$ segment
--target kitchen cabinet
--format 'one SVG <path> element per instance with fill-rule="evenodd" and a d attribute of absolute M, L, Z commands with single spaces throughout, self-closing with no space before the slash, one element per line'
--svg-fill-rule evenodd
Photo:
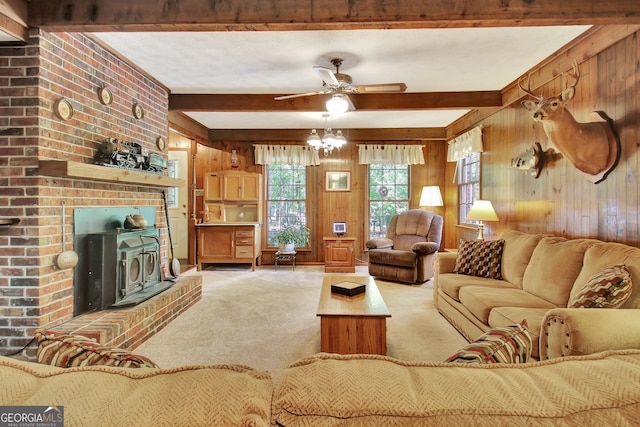
<path fill-rule="evenodd" d="M 356 238 L 340 237 L 325 237 L 323 239 L 325 251 L 325 272 L 332 272 L 355 273 L 355 244 Z"/>
<path fill-rule="evenodd" d="M 197 224 L 197 268 L 199 272 L 204 264 L 227 263 L 244 263 L 251 264 L 253 272 L 255 270 L 255 266 L 259 264 L 259 257 L 261 256 L 260 231 L 260 224 L 217 223 L 212 224 Z"/>
<path fill-rule="evenodd" d="M 204 176 L 204 209 L 202 221 L 206 223 L 231 222 L 262 222 L 262 178 L 261 174 L 233 170 L 209 173 Z"/>
<path fill-rule="evenodd" d="M 210 173 L 205 175 L 204 190 L 204 199 L 207 201 L 221 201 L 223 192 L 222 184 L 223 182 L 222 175 L 218 173 Z"/>
<path fill-rule="evenodd" d="M 228 171 L 223 174 L 223 199 L 230 201 L 249 201 L 258 202 L 260 198 L 260 174 L 237 171 Z"/>

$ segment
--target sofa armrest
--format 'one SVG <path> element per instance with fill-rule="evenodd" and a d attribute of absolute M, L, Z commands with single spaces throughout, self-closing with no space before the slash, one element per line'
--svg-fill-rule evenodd
<path fill-rule="evenodd" d="M 379 238 L 377 239 L 372 239 L 367 241 L 365 245 L 369 249 L 384 249 L 393 247 L 393 240 L 385 238 Z"/>
<path fill-rule="evenodd" d="M 540 341 L 540 360 L 566 356 L 591 354 L 607 350 L 630 349 L 640 349 L 640 309 L 581 308 L 557 308 L 551 310 L 546 314 L 541 326 Z"/>
<path fill-rule="evenodd" d="M 434 260 L 434 270 L 435 274 L 453 273 L 455 266 L 457 255 L 456 253 L 444 252 L 438 252 Z"/>
<path fill-rule="evenodd" d="M 439 244 L 432 242 L 418 242 L 411 245 L 411 250 L 418 255 L 428 255 L 438 251 L 439 247 Z"/>

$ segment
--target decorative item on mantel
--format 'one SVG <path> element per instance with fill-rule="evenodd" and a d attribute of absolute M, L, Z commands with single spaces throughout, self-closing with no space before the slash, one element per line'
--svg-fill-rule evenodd
<path fill-rule="evenodd" d="M 483 221 L 497 221 L 499 220 L 495 211 L 490 201 L 486 200 L 476 200 L 472 206 L 466 217 L 466 221 L 479 221 L 478 228 L 478 235 L 477 240 L 484 240 L 484 234 L 483 232 L 484 228 Z"/>
<path fill-rule="evenodd" d="M 162 155 L 151 152 L 138 143 L 121 141 L 115 138 L 106 138 L 100 145 L 97 151 L 93 162 L 98 165 L 124 169 L 131 169 L 144 172 L 163 175 L 167 168 L 167 161 Z"/>

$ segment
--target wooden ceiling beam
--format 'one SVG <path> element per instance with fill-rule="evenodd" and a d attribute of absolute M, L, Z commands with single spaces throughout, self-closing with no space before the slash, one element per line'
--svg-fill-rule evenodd
<path fill-rule="evenodd" d="M 283 0 L 277 2 L 260 0 L 230 0 L 223 2 L 192 0 L 169 1 L 141 0 L 30 0 L 28 14 L 28 24 L 33 27 L 40 27 L 48 31 L 263 31 L 421 28 L 488 27 L 592 24 L 596 25 L 640 23 L 640 2 L 627 0 L 541 0 L 531 1 L 461 0 L 425 0 L 418 2 L 411 0 L 384 1 L 376 0 Z"/>
<path fill-rule="evenodd" d="M 330 95 L 318 95 L 287 99 L 278 101 L 274 100 L 277 94 L 170 94 L 169 99 L 169 111 L 201 112 L 224 111 L 228 112 L 267 111 L 297 111 L 301 112 L 326 110 L 325 104 Z M 462 109 L 486 107 L 497 107 L 502 106 L 502 95 L 500 91 L 481 91 L 477 92 L 452 92 L 377 94 L 348 94 L 357 111 L 445 109 L 458 108 Z"/>
<path fill-rule="evenodd" d="M 301 144 L 305 143 L 310 133 L 310 129 L 209 129 L 209 142 L 235 141 L 250 142 L 265 142 L 269 141 L 286 142 L 298 142 Z M 348 141 L 405 141 L 444 140 L 446 135 L 446 130 L 442 128 L 386 128 L 384 129 L 345 129 L 345 136 Z"/>

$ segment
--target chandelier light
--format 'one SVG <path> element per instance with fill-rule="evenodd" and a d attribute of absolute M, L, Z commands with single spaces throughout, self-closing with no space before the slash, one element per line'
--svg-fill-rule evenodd
<path fill-rule="evenodd" d="M 326 107 L 328 112 L 332 114 L 342 114 L 346 112 L 349 108 L 349 103 L 343 94 L 334 94 L 326 103 Z"/>
<path fill-rule="evenodd" d="M 311 133 L 306 142 L 317 151 L 322 150 L 325 156 L 328 156 L 335 148 L 339 149 L 348 142 L 347 141 L 341 130 L 337 130 L 334 135 L 332 128 L 326 128 L 322 137 L 318 134 L 316 129 L 312 129 Z"/>

